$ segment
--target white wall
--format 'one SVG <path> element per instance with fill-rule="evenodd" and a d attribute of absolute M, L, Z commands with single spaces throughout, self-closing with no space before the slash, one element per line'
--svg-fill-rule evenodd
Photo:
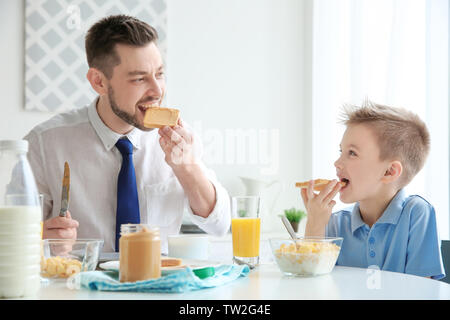
<path fill-rule="evenodd" d="M 184 119 L 194 127 L 205 142 L 205 150 L 215 154 L 205 159 L 232 195 L 243 194 L 244 188 L 237 176 L 243 175 L 270 181 L 277 179 L 281 181 L 283 189 L 271 221 L 275 223 L 277 229 L 282 228 L 276 216 L 286 208 L 301 205 L 301 199 L 293 184 L 298 180 L 312 178 L 307 174 L 311 165 L 309 160 L 310 138 L 310 84 L 303 79 L 310 74 L 309 15 L 309 1 L 288 0 L 276 1 L 271 0 L 221 1 L 197 0 L 168 0 L 168 90 L 167 105 L 180 107 Z M 0 51 L 0 61 L 2 73 L 0 80 L 0 93 L 3 101 L 0 119 L 0 139 L 20 139 L 35 125 L 49 118 L 53 114 L 24 111 L 23 82 L 24 74 L 24 1 L 0 0 L 0 35 L 7 47 Z M 238 163 L 237 158 L 230 157 L 231 153 L 240 153 L 238 146 L 226 145 L 233 142 L 228 133 L 238 133 L 239 128 L 250 134 L 256 134 L 256 142 L 248 142 L 245 148 L 256 152 L 256 163 L 249 164 L 251 156 L 244 157 L 244 163 Z M 267 208 L 278 188 L 274 187 L 264 192 Z M 272 172 L 263 174 L 270 167 Z M 271 133 L 276 141 L 270 141 Z M 260 133 L 269 137 L 259 137 Z"/>
<path fill-rule="evenodd" d="M 269 0 L 225 1 L 193 0 L 189 1 L 171 0 L 169 4 L 168 85 L 168 104 L 182 108 L 182 115 L 193 126 L 202 129 L 205 148 L 216 155 L 209 163 L 232 195 L 242 194 L 245 190 L 237 176 L 255 177 L 269 181 L 277 179 L 283 183 L 283 191 L 275 211 L 279 214 L 284 208 L 300 205 L 301 201 L 294 184 L 299 178 L 311 178 L 304 173 L 305 160 L 305 144 L 304 101 L 305 48 L 303 42 L 304 35 L 303 2 L 295 0 L 273 1 Z M 263 130 L 270 135 L 275 130 L 279 131 L 279 150 L 266 139 L 257 139 L 257 146 L 252 146 L 257 154 L 266 145 L 272 154 L 271 161 L 279 160 L 278 169 L 271 175 L 264 175 L 262 171 L 265 167 L 257 156 L 256 164 L 238 164 L 237 157 L 232 165 L 227 157 L 231 153 L 239 153 L 238 147 L 226 148 L 231 138 L 227 135 L 228 129 L 234 132 L 238 129 L 245 129 L 249 133 Z M 275 185 L 264 193 L 268 205 L 278 190 Z M 223 155 L 217 155 L 221 149 L 225 150 Z M 224 148 L 219 146 L 221 138 Z M 251 160 L 248 153 L 246 160 Z"/>

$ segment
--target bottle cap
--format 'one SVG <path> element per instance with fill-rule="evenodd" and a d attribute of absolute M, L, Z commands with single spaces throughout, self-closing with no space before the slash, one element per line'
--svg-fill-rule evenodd
<path fill-rule="evenodd" d="M 193 269 L 193 273 L 198 277 L 201 279 L 205 279 L 206 278 L 214 275 L 215 274 L 215 270 L 214 267 L 208 266 L 209 267 L 204 267 L 196 269 Z"/>

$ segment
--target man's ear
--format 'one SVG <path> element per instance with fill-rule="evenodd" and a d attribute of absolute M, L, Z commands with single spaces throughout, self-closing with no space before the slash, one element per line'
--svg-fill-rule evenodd
<path fill-rule="evenodd" d="M 382 179 L 383 182 L 388 183 L 396 181 L 401 175 L 403 171 L 403 167 L 401 163 L 401 162 L 396 160 L 389 163 L 389 166 L 384 175 Z"/>
<path fill-rule="evenodd" d="M 86 76 L 92 87 L 100 96 L 106 95 L 108 92 L 108 88 L 105 75 L 99 70 L 95 68 L 89 68 L 89 69 Z"/>

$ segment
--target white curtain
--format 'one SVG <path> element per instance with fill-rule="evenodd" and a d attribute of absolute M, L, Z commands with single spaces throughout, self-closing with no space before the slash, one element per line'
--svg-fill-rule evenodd
<path fill-rule="evenodd" d="M 339 144 L 345 128 L 336 122 L 343 103 L 350 103 L 360 105 L 365 98 L 377 103 L 407 108 L 419 114 L 426 122 L 431 134 L 431 150 L 426 166 L 415 178 L 407 188 L 408 193 L 421 195 L 435 206 L 441 240 L 449 238 L 449 102 L 448 50 L 449 32 L 449 0 L 313 0 L 312 100 L 312 159 L 313 177 L 336 177 L 334 162 L 338 156 Z M 346 204 L 338 203 L 335 209 L 344 208 Z"/>

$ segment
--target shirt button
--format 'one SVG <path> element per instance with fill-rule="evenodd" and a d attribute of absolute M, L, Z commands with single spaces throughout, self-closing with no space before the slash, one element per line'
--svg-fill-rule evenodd
<path fill-rule="evenodd" d="M 374 258 L 375 257 L 375 253 L 372 249 L 369 254 L 371 258 Z"/>
<path fill-rule="evenodd" d="M 371 237 L 369 239 L 369 243 L 372 244 L 376 243 L 375 242 L 375 238 Z"/>

